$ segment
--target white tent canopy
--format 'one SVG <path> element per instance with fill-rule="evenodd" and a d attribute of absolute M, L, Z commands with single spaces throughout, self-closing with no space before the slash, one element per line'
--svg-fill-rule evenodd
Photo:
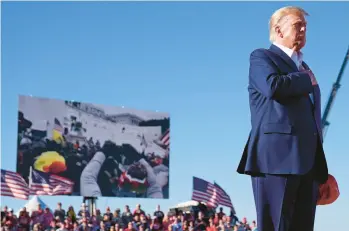
<path fill-rule="evenodd" d="M 29 211 L 30 215 L 33 211 L 37 210 L 39 203 L 42 209 L 49 208 L 38 196 L 34 196 L 22 207 L 25 207 L 28 213 Z M 21 209 L 16 212 L 17 217 L 18 217 L 21 210 Z"/>
<path fill-rule="evenodd" d="M 180 203 L 175 206 L 171 207 L 172 209 L 175 208 L 179 208 L 193 206 L 198 206 L 199 204 L 199 202 L 192 200 L 189 201 Z M 201 203 L 206 205 L 206 203 L 203 202 Z"/>

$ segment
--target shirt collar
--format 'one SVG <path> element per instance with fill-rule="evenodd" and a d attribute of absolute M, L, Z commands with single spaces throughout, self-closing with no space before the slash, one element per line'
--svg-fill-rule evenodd
<path fill-rule="evenodd" d="M 274 42 L 273 45 L 277 46 L 279 48 L 283 51 L 294 61 L 298 68 L 302 63 L 303 61 L 303 53 L 299 51 L 300 52 L 297 52 L 291 49 L 280 44 Z"/>

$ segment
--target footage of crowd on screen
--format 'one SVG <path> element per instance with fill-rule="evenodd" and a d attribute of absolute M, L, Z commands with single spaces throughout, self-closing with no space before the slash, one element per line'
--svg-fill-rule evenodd
<path fill-rule="evenodd" d="M 76 213 L 71 205 L 66 212 L 62 207 L 62 203 L 58 203 L 57 207 L 52 213 L 49 208 L 42 209 L 40 206 L 30 214 L 24 208 L 21 210 L 18 218 L 14 215 L 13 210 L 5 207 L 1 213 L 1 231 L 27 231 L 31 230 L 36 231 L 205 231 L 257 231 L 256 221 L 249 223 L 245 217 L 241 221 L 233 214 L 225 214 L 221 207 L 217 213 L 215 210 L 208 211 L 207 209 L 193 210 L 186 212 L 179 210 L 170 210 L 166 215 L 161 210 L 159 205 L 152 214 L 147 214 L 141 207 L 141 205 L 136 205 L 136 209 L 132 212 L 129 206 L 125 206 L 124 211 L 117 209 L 113 212 L 108 206 L 104 214 L 97 208 L 95 215 L 91 215 L 87 209 L 85 204 L 82 204 L 80 209 Z"/>
<path fill-rule="evenodd" d="M 18 143 L 17 166 L 17 171 L 26 181 L 30 173 L 30 167 L 33 166 L 35 159 L 43 153 L 50 151 L 57 152 L 64 157 L 66 166 L 64 171 L 58 172 L 60 176 L 65 177 L 75 182 L 72 195 L 79 195 L 80 191 L 80 177 L 83 170 L 97 151 L 102 151 L 110 161 L 104 163 L 100 172 L 106 174 L 99 174 L 98 179 L 99 184 L 102 185 L 101 192 L 103 196 L 115 196 L 113 189 L 118 179 L 122 173 L 119 162 L 125 166 L 129 166 L 137 162 L 142 158 L 146 158 L 150 164 L 155 161 L 155 157 L 141 155 L 132 145 L 126 144 L 119 146 L 113 142 L 107 141 L 103 144 L 91 137 L 89 138 L 87 143 L 80 145 L 78 141 L 73 144 L 65 139 L 65 135 L 68 134 L 71 128 L 64 128 L 63 134 L 64 144 L 53 139 L 47 139 L 47 131 L 38 131 L 31 128 L 32 122 L 26 119 L 23 113 L 19 111 L 18 128 Z M 163 165 L 169 167 L 169 158 L 166 157 L 161 160 Z M 136 177 L 140 173 L 134 172 Z M 55 166 L 54 168 L 59 169 L 59 166 Z M 123 155 L 118 154 L 123 152 Z M 142 168 L 140 171 L 144 171 Z"/>

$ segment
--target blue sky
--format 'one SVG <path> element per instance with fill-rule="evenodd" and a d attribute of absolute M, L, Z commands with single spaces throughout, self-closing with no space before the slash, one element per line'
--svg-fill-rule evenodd
<path fill-rule="evenodd" d="M 1 168 L 15 171 L 17 112 L 18 94 L 83 101 L 148 110 L 157 110 L 171 113 L 171 151 L 170 200 L 143 200 L 139 201 L 150 213 L 159 202 L 164 209 L 190 199 L 193 175 L 217 182 L 230 194 L 239 216 L 255 220 L 255 211 L 250 180 L 247 176 L 238 175 L 235 171 L 250 129 L 247 87 L 249 53 L 256 48 L 269 46 L 267 24 L 270 16 L 276 9 L 288 5 L 297 5 L 303 7 L 309 12 L 308 43 L 304 50 L 305 60 L 314 71 L 322 90 L 323 107 L 327 101 L 332 84 L 337 76 L 348 45 L 349 32 L 346 28 L 349 21 L 349 3 L 299 2 L 268 2 L 264 3 L 248 2 L 195 3 L 183 2 L 150 3 L 136 2 L 69 2 L 44 3 L 2 2 L 2 111 Z M 340 90 L 329 118 L 331 123 L 324 145 L 330 172 L 338 179 L 341 197 L 333 205 L 318 207 L 315 230 L 320 231 L 336 227 L 347 218 L 349 207 L 348 161 L 347 141 L 349 106 L 349 70 L 345 72 Z M 107 204 L 115 208 L 130 204 L 133 208 L 138 201 L 133 199 L 103 198 L 98 200 L 98 207 L 104 210 Z M 65 208 L 70 204 L 78 207 L 83 199 L 79 197 L 41 197 L 51 207 L 61 200 Z M 26 202 L 1 196 L 1 203 L 17 209 Z"/>

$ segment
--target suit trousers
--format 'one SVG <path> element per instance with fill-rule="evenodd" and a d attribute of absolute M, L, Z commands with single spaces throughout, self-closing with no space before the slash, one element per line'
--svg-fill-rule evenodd
<path fill-rule="evenodd" d="M 252 176 L 252 183 L 257 214 L 258 231 L 313 231 L 315 218 L 316 206 L 319 185 L 314 178 L 314 169 L 305 175 L 271 175 L 265 174 L 257 176 Z"/>

